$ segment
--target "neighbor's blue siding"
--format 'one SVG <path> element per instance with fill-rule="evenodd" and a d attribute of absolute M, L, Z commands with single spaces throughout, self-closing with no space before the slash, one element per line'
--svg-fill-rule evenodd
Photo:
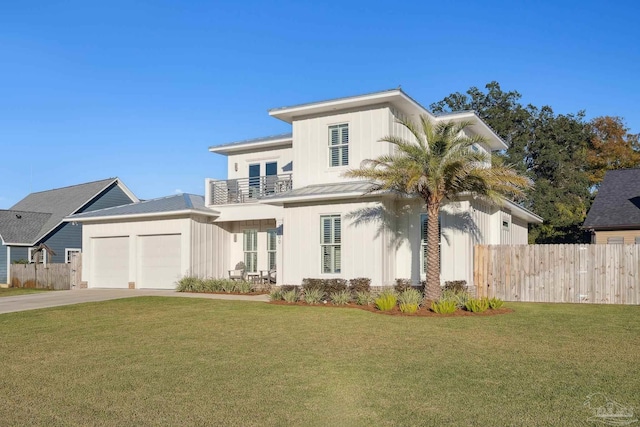
<path fill-rule="evenodd" d="M 7 247 L 3 245 L 0 242 L 0 284 L 5 284 L 9 282 L 7 274 Z"/>
<path fill-rule="evenodd" d="M 62 263 L 66 262 L 65 255 L 65 249 L 78 248 L 82 249 L 82 226 L 80 223 L 64 222 L 51 232 L 42 242 L 48 246 L 56 255 L 48 257 L 48 262 L 57 263 Z M 77 213 L 93 211 L 106 208 L 128 204 L 133 202 L 119 186 L 113 184 L 86 206 Z"/>
<path fill-rule="evenodd" d="M 18 247 L 12 246 L 10 249 L 10 262 L 12 263 L 19 260 L 27 260 L 28 258 L 28 248 L 26 247 Z"/>
<path fill-rule="evenodd" d="M 79 213 L 93 211 L 106 208 L 129 204 L 133 202 L 120 187 L 114 184 L 104 192 L 97 198 L 82 209 L 77 212 Z"/>
<path fill-rule="evenodd" d="M 54 256 L 48 255 L 48 262 L 55 263 L 62 263 L 66 262 L 65 257 L 65 249 L 70 248 L 82 248 L 82 224 L 64 223 L 58 227 L 43 241 L 55 254 Z"/>

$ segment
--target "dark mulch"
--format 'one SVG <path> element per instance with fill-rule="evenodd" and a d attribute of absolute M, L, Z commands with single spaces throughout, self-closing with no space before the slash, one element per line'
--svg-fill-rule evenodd
<path fill-rule="evenodd" d="M 435 313 L 428 309 L 429 304 L 424 307 L 420 307 L 415 314 L 410 314 L 402 313 L 397 305 L 394 309 L 385 312 L 378 310 L 375 306 L 371 305 L 364 306 L 355 304 L 339 305 L 335 305 L 330 303 L 322 304 L 308 304 L 304 302 L 299 302 L 291 303 L 280 300 L 278 301 L 271 301 L 268 303 L 275 305 L 289 305 L 315 307 L 332 308 L 345 308 L 358 309 L 380 314 L 395 316 L 422 317 L 456 317 L 479 316 L 489 316 L 512 313 L 514 310 L 505 307 L 495 310 L 489 309 L 481 313 L 476 313 L 458 309 L 454 313 L 448 314 L 441 314 Z"/>
<path fill-rule="evenodd" d="M 269 292 L 267 291 L 255 291 L 246 293 L 234 292 L 225 292 L 221 291 L 217 292 L 207 292 L 185 291 L 181 291 L 179 292 L 186 293 L 190 293 L 209 294 L 230 295 L 241 295 L 245 296 L 264 295 L 269 294 Z"/>

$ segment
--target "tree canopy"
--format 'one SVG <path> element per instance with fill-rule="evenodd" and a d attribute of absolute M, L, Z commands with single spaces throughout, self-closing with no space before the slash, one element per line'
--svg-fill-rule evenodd
<path fill-rule="evenodd" d="M 584 111 L 567 114 L 556 114 L 550 106 L 522 105 L 520 92 L 514 91 L 504 92 L 499 83 L 494 81 L 485 85 L 485 91 L 472 87 L 464 93 L 456 92 L 431 105 L 431 110 L 437 113 L 472 109 L 508 143 L 509 147 L 502 155 L 506 161 L 533 180 L 535 185 L 528 193 L 523 205 L 543 217 L 545 224 L 531 226 L 529 237 L 531 243 L 567 243 L 588 242 L 588 237 L 581 228 L 598 185 L 607 170 L 612 169 L 640 166 L 640 145 L 637 134 L 631 134 L 620 117 L 598 117 L 586 122 Z"/>

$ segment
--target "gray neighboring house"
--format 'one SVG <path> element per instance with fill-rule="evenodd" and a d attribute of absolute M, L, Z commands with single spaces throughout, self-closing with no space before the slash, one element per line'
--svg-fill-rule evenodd
<path fill-rule="evenodd" d="M 592 205 L 588 213 L 582 228 L 589 230 L 592 234 L 592 243 L 599 244 L 640 244 L 640 169 L 622 169 L 607 171 Z"/>
<path fill-rule="evenodd" d="M 74 214 L 88 212 L 140 201 L 117 177 L 103 180 L 29 194 L 29 195 L 7 210 L 0 210 L 0 284 L 9 283 L 10 263 L 20 260 L 32 261 L 32 248 L 41 243 L 46 244 L 56 255 L 45 254 L 46 262 L 57 263 L 68 262 L 72 253 L 82 251 L 82 224 L 63 222 L 64 217 Z"/>

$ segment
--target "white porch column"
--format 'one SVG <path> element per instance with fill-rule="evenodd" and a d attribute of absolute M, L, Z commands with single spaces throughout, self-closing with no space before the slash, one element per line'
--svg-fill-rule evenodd
<path fill-rule="evenodd" d="M 283 218 L 277 218 L 276 221 L 276 271 L 277 269 L 276 285 L 281 286 L 283 283 L 282 279 L 285 266 L 283 262 L 284 234 L 284 222 Z"/>

